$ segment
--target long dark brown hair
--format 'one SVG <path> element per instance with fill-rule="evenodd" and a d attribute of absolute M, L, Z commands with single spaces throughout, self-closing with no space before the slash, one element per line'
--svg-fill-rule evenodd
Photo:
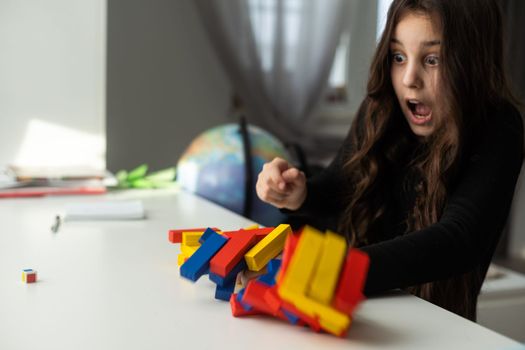
<path fill-rule="evenodd" d="M 340 223 L 340 229 L 354 245 L 360 246 L 382 240 L 377 225 L 388 209 L 385 198 L 391 169 L 400 163 L 405 162 L 413 174 L 411 185 L 416 184 L 414 203 L 406 218 L 406 234 L 428 227 L 439 220 L 447 201 L 447 195 L 453 185 L 463 156 L 470 145 L 473 130 L 487 118 L 486 108 L 504 101 L 515 101 L 508 87 L 503 68 L 503 46 L 502 19 L 499 7 L 495 0 L 394 0 L 388 12 L 386 27 L 378 44 L 371 66 L 366 97 L 361 105 L 351 129 L 352 149 L 345 162 L 345 171 L 349 177 L 348 206 Z M 408 11 L 431 16 L 442 31 L 440 62 L 440 77 L 447 106 L 446 115 L 438 123 L 433 133 L 423 142 L 417 142 L 417 151 L 413 153 L 415 139 L 403 116 L 392 85 L 390 43 L 396 25 Z M 411 292 L 432 302 L 468 318 L 474 319 L 476 300 L 482 277 L 476 271 L 447 280 L 432 282 L 408 288 Z"/>

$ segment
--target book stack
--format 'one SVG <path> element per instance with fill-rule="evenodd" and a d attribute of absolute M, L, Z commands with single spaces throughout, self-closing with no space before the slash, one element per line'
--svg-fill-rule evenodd
<path fill-rule="evenodd" d="M 43 167 L 26 167 L 8 166 L 0 171 L 0 198 L 30 197 L 52 195 L 78 195 L 99 194 L 106 193 L 108 186 L 112 186 L 116 184 L 116 180 L 112 174 L 103 170 L 74 167 L 76 168 L 56 167 L 47 168 Z"/>

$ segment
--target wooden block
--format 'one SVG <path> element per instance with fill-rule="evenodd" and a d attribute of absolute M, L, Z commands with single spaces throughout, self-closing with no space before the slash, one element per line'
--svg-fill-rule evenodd
<path fill-rule="evenodd" d="M 349 317 L 342 313 L 328 306 L 309 298 L 305 293 L 308 291 L 324 246 L 324 235 L 319 231 L 310 227 L 306 226 L 302 232 L 293 255 L 289 261 L 288 266 L 282 275 L 278 288 L 278 293 L 283 301 L 283 308 L 288 311 L 293 313 L 312 327 L 319 327 L 330 333 L 338 335 L 345 331 L 348 327 L 350 323 Z M 294 306 L 295 310 L 290 307 Z M 318 320 L 317 324 L 314 320 Z"/>
<path fill-rule="evenodd" d="M 204 232 L 205 231 L 185 231 L 183 232 L 182 233 L 182 245 L 191 246 L 199 246 L 201 245 L 199 241 Z"/>
<path fill-rule="evenodd" d="M 175 229 L 169 230 L 168 235 L 169 241 L 173 243 L 182 243 L 182 233 L 185 232 L 192 232 L 190 231 L 199 232 L 203 232 L 208 228 L 190 228 L 186 229 Z M 220 231 L 219 230 L 218 228 L 212 228 L 212 230 L 216 231 Z"/>
<path fill-rule="evenodd" d="M 272 312 L 274 314 L 276 314 L 281 308 L 282 303 L 281 299 L 278 294 L 276 286 L 270 286 L 266 291 L 264 295 L 264 299 L 269 308 Z M 289 319 L 288 315 L 284 314 Z"/>
<path fill-rule="evenodd" d="M 187 258 L 191 257 L 195 252 L 199 249 L 200 245 L 198 246 L 188 246 L 184 244 L 181 244 L 180 249 L 181 249 L 181 253 Z"/>
<path fill-rule="evenodd" d="M 178 254 L 177 259 L 178 266 L 181 266 L 187 259 L 188 258 L 184 255 L 186 254 L 180 253 L 182 254 Z"/>
<path fill-rule="evenodd" d="M 330 333 L 338 336 L 350 326 L 350 318 L 345 314 L 329 306 L 320 303 L 303 295 L 296 295 L 294 298 L 293 304 L 301 311 L 313 318 L 317 318 L 322 329 Z"/>
<path fill-rule="evenodd" d="M 283 320 L 287 321 L 286 315 L 279 310 L 275 311 L 267 302 L 265 298 L 265 294 L 270 287 L 266 285 L 255 280 L 251 280 L 245 288 L 241 303 L 245 303 L 252 306 L 252 307 L 265 313 L 266 314 L 274 316 Z"/>
<path fill-rule="evenodd" d="M 243 288 L 238 292 L 237 297 L 237 301 L 241 304 L 244 309 L 248 311 L 252 309 L 253 307 L 250 305 L 242 302 L 244 296 L 245 288 Z"/>
<path fill-rule="evenodd" d="M 229 301 L 234 291 L 235 285 L 235 280 L 234 280 L 222 285 L 217 284 L 215 292 L 215 299 L 227 301 Z"/>
<path fill-rule="evenodd" d="M 228 235 L 230 238 L 226 244 L 213 258 L 210 262 L 210 271 L 215 274 L 224 277 L 229 274 L 234 267 L 242 260 L 244 255 L 255 243 L 257 239 L 255 232 L 247 231 L 240 231 L 235 234 Z"/>
<path fill-rule="evenodd" d="M 298 233 L 294 233 L 288 236 L 285 242 L 285 245 L 283 250 L 281 266 L 280 269 L 276 275 L 276 281 L 280 284 L 281 278 L 286 270 L 293 255 L 298 242 L 300 237 L 301 229 Z"/>
<path fill-rule="evenodd" d="M 220 286 L 225 286 L 225 285 L 230 283 L 231 281 L 236 282 L 237 278 L 237 275 L 246 268 L 246 264 L 244 260 L 240 260 L 226 276 L 221 276 L 213 272 L 210 266 L 210 272 L 209 276 L 210 280 Z"/>
<path fill-rule="evenodd" d="M 249 270 L 258 271 L 262 269 L 270 260 L 278 255 L 283 249 L 285 241 L 287 236 L 292 233 L 290 225 L 285 224 L 281 224 L 265 237 L 244 255 Z"/>
<path fill-rule="evenodd" d="M 279 269 L 281 263 L 281 259 L 272 259 L 267 265 L 267 273 L 262 275 L 257 278 L 258 281 L 265 284 L 269 286 L 272 286 L 276 284 L 275 276 Z"/>
<path fill-rule="evenodd" d="M 37 279 L 37 271 L 35 271 L 31 269 L 24 269 L 22 272 L 22 281 L 26 283 L 35 283 Z"/>
<path fill-rule="evenodd" d="M 228 239 L 212 231 L 209 236 L 199 248 L 180 268 L 180 275 L 193 281 L 197 281 L 209 268 L 209 262 L 212 258 L 226 243 Z"/>
<path fill-rule="evenodd" d="M 318 262 L 323 245 L 323 234 L 319 231 L 309 226 L 305 226 L 302 232 L 293 255 L 290 260 L 288 266 L 284 272 L 278 290 L 279 294 L 282 299 L 292 302 L 290 295 L 305 295 L 309 288 L 312 277 L 313 277 L 314 269 Z"/>
<path fill-rule="evenodd" d="M 364 298 L 362 291 L 364 287 L 369 266 L 369 258 L 367 254 L 356 249 L 351 249 L 347 255 L 335 294 L 333 302 L 333 306 L 340 311 L 349 315 L 353 312 L 354 309 Z"/>
<path fill-rule="evenodd" d="M 321 303 L 328 305 L 330 304 L 333 298 L 335 289 L 336 288 L 342 266 L 346 256 L 346 250 L 347 246 L 345 238 L 335 233 L 328 231 L 324 237 L 322 250 L 319 261 L 316 267 L 315 271 L 307 296 Z"/>
<path fill-rule="evenodd" d="M 222 233 L 224 235 L 230 238 L 233 235 L 244 233 L 248 232 L 253 233 L 257 236 L 257 241 L 261 240 L 269 234 L 276 228 L 273 227 L 264 227 L 266 228 L 249 229 L 251 230 L 246 229 L 242 229 L 233 231 L 226 231 Z"/>
<path fill-rule="evenodd" d="M 258 229 L 259 227 L 259 225 L 258 224 L 255 224 L 251 225 L 242 229 L 246 230 L 251 230 Z"/>
<path fill-rule="evenodd" d="M 244 308 L 241 302 L 237 300 L 237 295 L 235 294 L 231 294 L 230 299 L 230 304 L 232 312 L 233 317 L 238 317 L 251 315 L 255 315 L 262 314 L 262 312 L 254 308 L 248 309 L 248 310 Z"/>
<path fill-rule="evenodd" d="M 207 239 L 211 231 L 205 231 L 200 237 L 198 241 L 201 244 Z M 223 235 L 222 231 L 217 230 L 213 229 L 212 228 L 213 232 Z"/>
<path fill-rule="evenodd" d="M 264 299 L 264 295 L 268 287 L 254 280 L 249 281 L 243 293 L 242 302 L 247 304 L 269 315 L 273 315 L 272 309 L 267 305 Z"/>
<path fill-rule="evenodd" d="M 298 318 L 299 321 L 296 320 L 296 324 L 300 325 L 304 324 L 309 326 L 313 331 L 318 332 L 322 329 L 318 321 L 315 317 L 311 317 L 302 312 L 291 303 L 281 299 L 281 310 L 284 314 L 288 313 L 293 315 Z M 286 318 L 289 319 L 289 317 Z"/>

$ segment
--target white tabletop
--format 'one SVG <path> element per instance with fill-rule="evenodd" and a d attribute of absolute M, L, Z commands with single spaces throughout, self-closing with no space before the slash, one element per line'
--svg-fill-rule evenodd
<path fill-rule="evenodd" d="M 347 339 L 320 334 L 273 319 L 262 317 L 234 318 L 231 314 L 229 303 L 214 300 L 214 285 L 204 278 L 193 284 L 180 278 L 177 263 L 178 246 L 168 242 L 167 231 L 171 228 L 214 226 L 227 230 L 245 227 L 253 222 L 194 196 L 177 190 L 162 191 L 138 190 L 88 197 L 59 197 L 0 200 L 0 220 L 2 227 L 0 234 L 0 349 L 200 349 L 222 348 L 235 349 L 318 349 L 322 348 L 367 349 L 512 349 L 519 345 L 514 341 L 412 296 L 399 293 L 367 300 L 357 312 Z M 62 212 L 67 203 L 139 198 L 143 200 L 147 218 L 139 221 L 66 221 L 55 234 L 50 231 L 55 215 Z M 21 283 L 21 271 L 24 267 L 38 270 L 38 282 L 34 284 Z"/>

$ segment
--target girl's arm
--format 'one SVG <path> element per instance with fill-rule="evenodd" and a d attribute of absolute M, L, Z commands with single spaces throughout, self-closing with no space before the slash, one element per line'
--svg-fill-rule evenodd
<path fill-rule="evenodd" d="M 328 166 L 319 173 L 307 179 L 307 195 L 305 200 L 301 206 L 295 211 L 281 210 L 287 214 L 294 216 L 306 217 L 313 220 L 318 221 L 317 219 L 331 218 L 335 220 L 345 208 L 345 199 L 342 195 L 347 184 L 345 178 L 343 168 L 344 160 L 351 148 L 350 133 L 349 133 L 335 157 Z"/>
<path fill-rule="evenodd" d="M 425 229 L 383 242 L 363 247 L 361 249 L 370 255 L 371 263 L 365 293 L 371 293 L 396 288 L 402 288 L 447 278 L 470 271 L 479 266 L 488 266 L 508 216 L 516 183 L 523 162 L 523 127 L 521 118 L 516 109 L 491 115 L 491 120 L 460 175 L 460 179 L 455 189 L 450 195 L 442 216 L 438 222 Z"/>

